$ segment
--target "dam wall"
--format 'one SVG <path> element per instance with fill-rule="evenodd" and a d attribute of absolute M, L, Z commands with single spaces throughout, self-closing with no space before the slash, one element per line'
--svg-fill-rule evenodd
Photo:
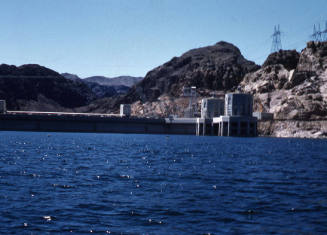
<path fill-rule="evenodd" d="M 148 134 L 182 134 L 195 135 L 196 131 L 196 126 L 195 122 L 171 121 L 161 118 L 156 119 L 152 118 L 121 117 L 112 115 L 81 114 L 55 113 L 27 112 L 21 112 L 9 111 L 4 114 L 0 114 L 0 130 L 5 131 L 38 131 L 61 132 L 86 132 L 109 133 L 125 133 Z"/>

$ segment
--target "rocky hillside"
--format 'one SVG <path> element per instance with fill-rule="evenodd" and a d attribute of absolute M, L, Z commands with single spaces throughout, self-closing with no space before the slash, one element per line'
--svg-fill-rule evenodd
<path fill-rule="evenodd" d="M 327 114 L 327 43 L 316 43 L 310 42 L 304 50 L 299 54 L 294 51 L 283 51 L 270 55 L 262 68 L 256 72 L 247 74 L 244 78 L 239 87 L 242 91 L 254 94 L 255 96 L 256 110 L 275 113 L 275 119 L 295 119 L 302 120 L 325 119 Z M 276 58 L 277 63 L 266 62 L 273 59 L 272 57 Z M 296 63 L 290 63 L 290 61 L 299 61 Z M 284 57 L 287 53 L 288 57 Z"/>
<path fill-rule="evenodd" d="M 301 126 L 300 121 L 311 121 L 326 120 L 327 116 L 327 42 L 309 42 L 306 48 L 300 53 L 293 51 L 280 51 L 269 56 L 261 69 L 255 72 L 247 74 L 239 85 L 239 89 L 245 92 L 254 94 L 254 102 L 256 110 L 274 113 L 275 118 L 279 120 L 294 120 L 298 121 L 298 126 Z M 311 124 L 311 133 L 314 134 L 325 128 L 321 126 L 313 129 Z M 320 135 L 327 135 L 323 130 Z M 298 129 L 292 128 L 292 133 Z M 285 127 L 280 129 L 285 132 Z M 299 129 L 303 130 L 303 126 Z M 275 130 L 279 129 L 276 126 Z"/>
<path fill-rule="evenodd" d="M 125 102 L 130 103 L 138 101 L 144 102 L 157 100 L 159 96 L 166 94 L 175 97 L 181 96 L 183 86 L 195 86 L 199 88 L 214 90 L 228 90 L 238 85 L 246 73 L 259 69 L 259 66 L 252 62 L 245 59 L 238 48 L 231 44 L 226 42 L 219 42 L 212 46 L 205 47 L 191 50 L 179 57 L 175 57 L 166 63 L 148 72 L 144 79 L 134 87 L 131 90 L 125 97 Z"/>
<path fill-rule="evenodd" d="M 15 110 L 27 110 L 50 111 L 71 111 L 72 108 L 86 105 L 96 99 L 96 95 L 92 92 L 90 88 L 83 83 L 66 79 L 58 73 L 45 67 L 39 65 L 31 64 L 17 67 L 12 65 L 1 64 L 0 67 L 0 99 L 6 99 L 8 109 Z"/>

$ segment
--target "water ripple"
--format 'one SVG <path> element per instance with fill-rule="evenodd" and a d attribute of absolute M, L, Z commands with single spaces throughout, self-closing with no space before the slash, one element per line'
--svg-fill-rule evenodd
<path fill-rule="evenodd" d="M 327 234 L 327 180 L 327 140 L 256 138 L 235 138 L 180 136 L 141 135 L 61 133 L 0 132 L 0 233 L 33 234 L 71 233 L 92 234 L 284 234 Z"/>

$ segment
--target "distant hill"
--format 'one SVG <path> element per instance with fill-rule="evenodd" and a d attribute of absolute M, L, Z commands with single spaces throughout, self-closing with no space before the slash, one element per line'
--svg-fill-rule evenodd
<path fill-rule="evenodd" d="M 97 82 L 97 77 L 93 77 L 96 79 L 82 79 L 78 76 L 74 74 L 66 73 L 62 73 L 61 75 L 70 80 L 77 81 L 81 82 L 85 84 L 96 94 L 97 98 L 101 98 L 110 97 L 120 94 L 124 94 L 128 92 L 130 88 L 129 86 L 124 85 L 113 85 L 115 82 L 114 83 L 110 83 L 110 82 L 106 83 L 105 81 L 101 82 Z M 125 80 L 128 82 L 120 82 L 122 83 L 130 84 L 132 82 Z M 111 78 L 100 77 L 105 79 L 109 79 Z M 119 81 L 115 83 L 119 84 Z M 100 79 L 98 80 L 102 80 L 104 79 Z"/>
<path fill-rule="evenodd" d="M 75 81 L 79 81 L 82 80 L 80 77 L 74 74 L 66 73 L 62 73 L 61 75 L 67 79 Z"/>
<path fill-rule="evenodd" d="M 86 78 L 83 80 L 90 82 L 95 82 L 101 85 L 112 86 L 124 86 L 131 87 L 139 82 L 144 78 L 140 77 L 124 76 L 122 76 L 110 78 L 102 76 L 94 76 Z"/>

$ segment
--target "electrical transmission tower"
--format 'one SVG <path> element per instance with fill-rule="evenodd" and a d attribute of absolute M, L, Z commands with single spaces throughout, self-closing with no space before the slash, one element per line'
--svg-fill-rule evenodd
<path fill-rule="evenodd" d="M 271 52 L 277 52 L 282 49 L 281 39 L 281 35 L 280 26 L 278 25 L 279 26 L 274 26 L 274 32 L 271 37 L 273 38 L 271 50 Z"/>
<path fill-rule="evenodd" d="M 323 32 L 322 30 L 322 37 L 323 41 L 327 41 L 327 20 L 325 23 L 325 28 Z"/>
<path fill-rule="evenodd" d="M 320 29 L 320 25 L 319 23 L 317 29 L 315 23 L 313 29 L 313 34 L 311 36 L 314 41 L 322 41 L 322 39 L 323 31 L 322 33 Z"/>

